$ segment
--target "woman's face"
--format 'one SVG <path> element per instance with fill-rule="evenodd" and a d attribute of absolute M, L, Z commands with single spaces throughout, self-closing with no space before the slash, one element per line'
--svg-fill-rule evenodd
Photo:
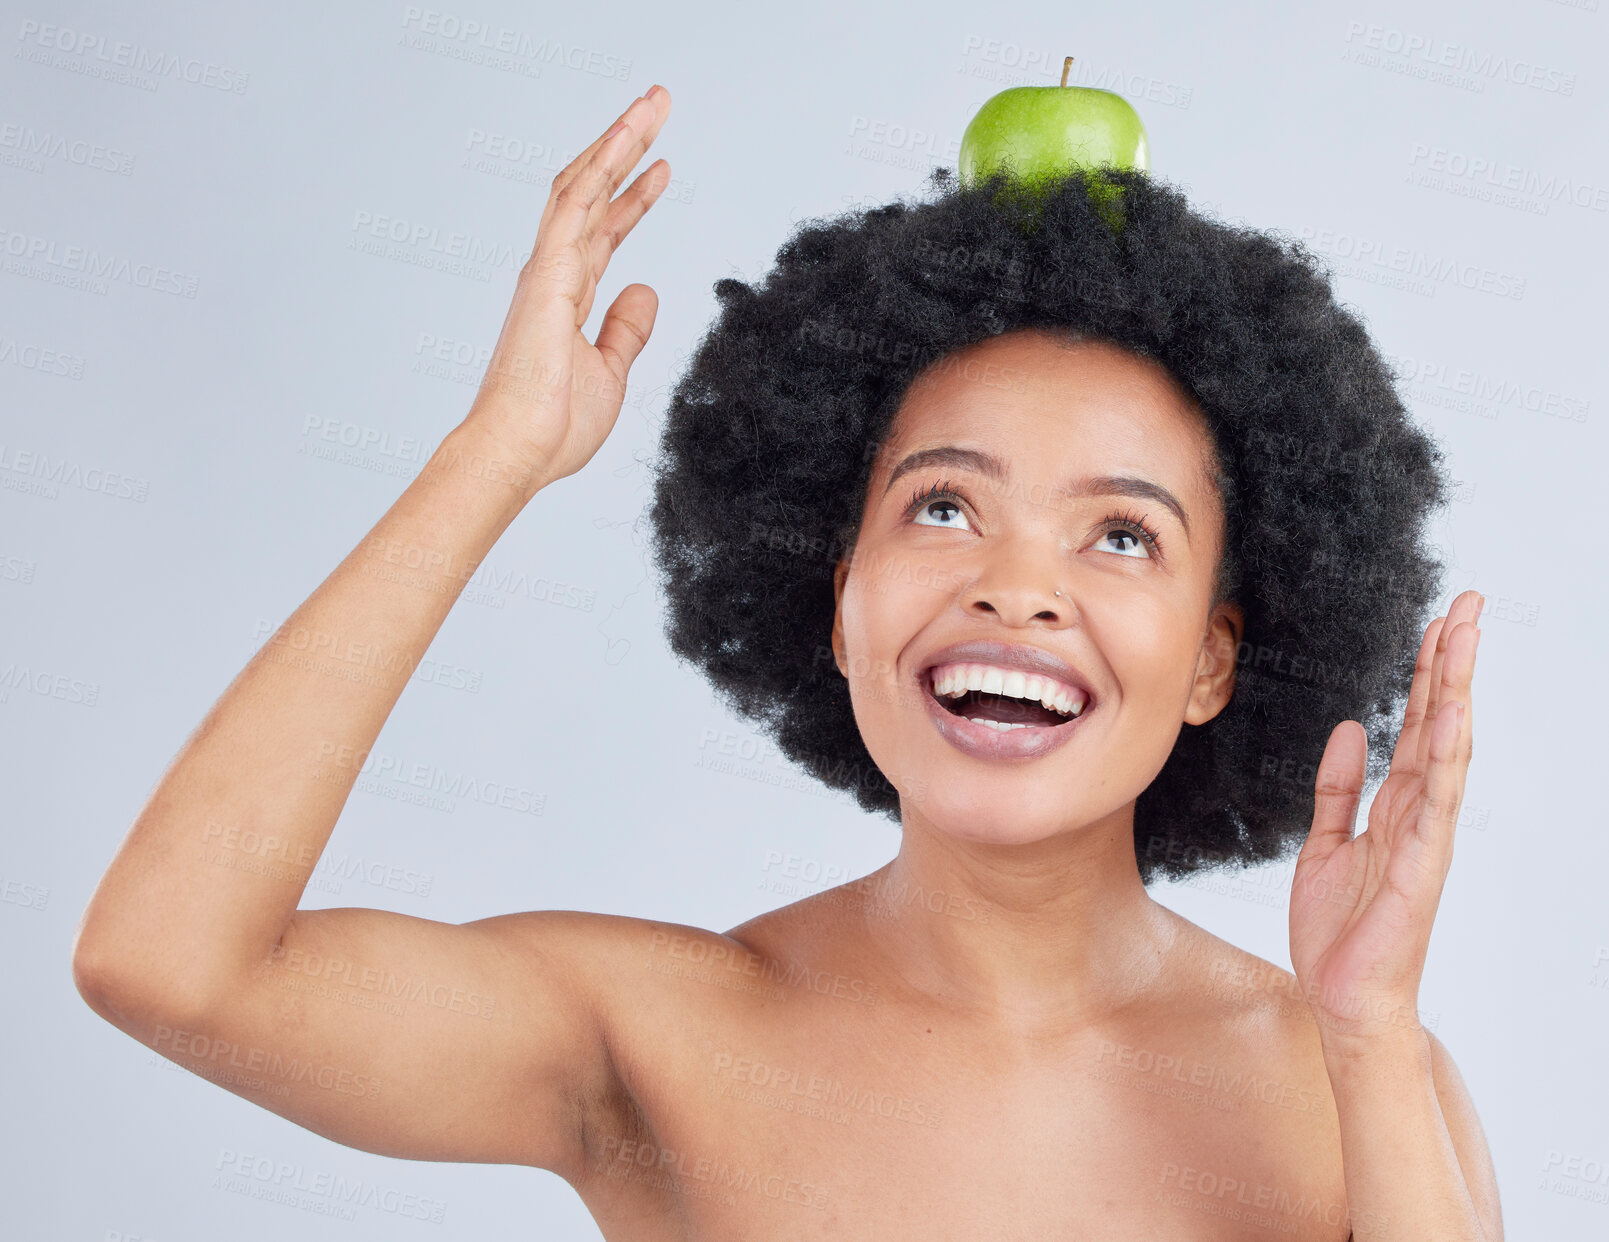
<path fill-rule="evenodd" d="M 874 761 L 899 790 L 907 826 L 913 814 L 946 833 L 981 842 L 1023 844 L 1115 815 L 1132 824 L 1132 802 L 1160 771 L 1184 722 L 1202 725 L 1230 698 L 1242 614 L 1230 603 L 1209 617 L 1212 583 L 1223 539 L 1223 514 L 1208 472 L 1211 443 L 1205 420 L 1162 367 L 1102 341 L 1071 344 L 1031 329 L 1005 334 L 943 358 L 910 388 L 874 465 L 854 553 L 837 568 L 833 651 L 848 680 L 857 724 Z M 949 652 L 961 643 L 998 644 Z"/>

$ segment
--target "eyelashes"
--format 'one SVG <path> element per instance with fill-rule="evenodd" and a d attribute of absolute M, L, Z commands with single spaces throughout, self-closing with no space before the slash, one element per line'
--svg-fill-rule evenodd
<path fill-rule="evenodd" d="M 1109 515 L 1102 522 L 1114 529 L 1125 530 L 1134 535 L 1158 555 L 1162 553 L 1161 536 L 1145 520 L 1144 514 L 1137 516 L 1127 511 L 1120 511 Z"/>
<path fill-rule="evenodd" d="M 1146 521 L 1146 514 L 1137 514 L 1125 508 L 1111 512 L 1099 524 L 1106 528 L 1126 531 L 1142 543 L 1150 552 L 1161 555 L 1163 551 L 1161 534 Z M 905 516 L 908 521 L 921 507 L 939 500 L 949 501 L 959 507 L 966 502 L 961 490 L 948 480 L 942 480 L 924 489 L 919 488 L 912 493 L 905 507 Z"/>
<path fill-rule="evenodd" d="M 913 493 L 906 505 L 905 515 L 908 519 L 922 506 L 938 499 L 958 501 L 963 499 L 953 485 L 947 481 L 941 481 L 924 490 L 919 488 Z"/>

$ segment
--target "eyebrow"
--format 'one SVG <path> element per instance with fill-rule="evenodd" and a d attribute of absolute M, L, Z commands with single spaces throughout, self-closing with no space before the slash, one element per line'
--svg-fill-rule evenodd
<path fill-rule="evenodd" d="M 895 466 L 885 487 L 885 495 L 903 475 L 932 466 L 947 466 L 979 473 L 997 482 L 1004 482 L 1010 473 L 1001 458 L 985 452 L 953 446 L 940 446 L 912 452 Z M 1059 494 L 1075 499 L 1099 495 L 1118 495 L 1151 500 L 1163 505 L 1175 515 L 1189 539 L 1190 528 L 1187 512 L 1171 491 L 1156 483 L 1136 476 L 1090 476 L 1064 485 Z"/>

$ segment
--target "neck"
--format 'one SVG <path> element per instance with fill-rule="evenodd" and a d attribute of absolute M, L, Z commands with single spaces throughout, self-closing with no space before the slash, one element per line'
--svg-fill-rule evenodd
<path fill-rule="evenodd" d="M 1140 880 L 1133 843 L 1133 804 L 1105 818 L 1029 844 L 996 844 L 964 839 L 934 828 L 917 813 L 904 816 L 900 853 L 889 865 L 867 877 L 864 913 L 869 939 L 904 982 L 933 1002 L 1011 1028 L 1064 1030 L 1097 1022 L 1139 998 L 1157 978 L 1178 929 L 1172 914 L 1149 896 Z"/>

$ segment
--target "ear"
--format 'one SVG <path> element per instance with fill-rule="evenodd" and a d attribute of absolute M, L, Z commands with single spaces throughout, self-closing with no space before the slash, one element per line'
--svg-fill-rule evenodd
<path fill-rule="evenodd" d="M 849 569 L 849 558 L 839 559 L 835 567 L 833 581 L 835 601 L 834 619 L 831 634 L 831 642 L 836 664 L 841 675 L 847 677 L 847 656 L 843 633 L 842 614 L 842 602 L 843 592 Z"/>
<path fill-rule="evenodd" d="M 1244 619 L 1240 605 L 1227 600 L 1218 606 L 1210 619 L 1198 658 L 1196 672 L 1184 718 L 1184 722 L 1195 725 L 1205 724 L 1217 715 L 1230 700 L 1234 687 L 1239 646 L 1244 632 Z"/>

